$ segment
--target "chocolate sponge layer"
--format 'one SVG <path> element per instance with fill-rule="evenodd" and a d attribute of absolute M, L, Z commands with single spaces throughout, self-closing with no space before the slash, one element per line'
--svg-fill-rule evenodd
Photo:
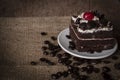
<path fill-rule="evenodd" d="M 104 50 L 111 49 L 115 46 L 116 40 L 114 38 L 113 39 L 111 35 L 108 35 L 108 33 L 104 31 L 105 32 L 100 32 L 105 34 L 100 34 L 99 32 L 97 33 L 96 31 L 96 34 L 91 34 L 87 33 L 88 34 L 83 34 L 77 31 L 77 30 L 75 26 L 71 26 L 69 27 L 70 31 L 70 35 L 72 40 L 75 44 L 77 50 L 81 52 L 84 52 L 92 50 L 95 51 L 100 51 Z M 88 39 L 92 38 L 91 39 L 93 38 L 92 36 L 94 35 L 94 38 L 94 39 L 99 38 L 104 40 L 82 40 L 81 40 L 76 37 L 79 36 L 79 38 L 87 39 L 90 38 Z M 104 39 L 106 38 L 110 38 L 112 39 L 105 40 Z M 75 35 L 76 32 L 77 36 Z M 75 33 L 73 32 L 75 31 Z M 73 30 L 74 28 L 74 31 Z M 112 35 L 112 32 L 111 33 Z"/>

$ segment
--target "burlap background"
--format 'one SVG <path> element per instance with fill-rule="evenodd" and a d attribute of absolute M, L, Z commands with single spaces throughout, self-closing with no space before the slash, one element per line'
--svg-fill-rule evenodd
<path fill-rule="evenodd" d="M 44 40 L 49 39 L 50 41 L 50 36 L 52 35 L 57 36 L 60 31 L 68 27 L 70 22 L 70 17 L 72 14 L 76 14 L 87 9 L 87 4 L 85 4 L 89 1 L 79 0 L 75 1 L 71 0 L 67 1 L 61 0 L 63 1 L 53 0 L 50 2 L 47 0 L 39 0 L 42 2 L 37 1 L 33 2 L 26 0 L 10 0 L 12 1 L 5 0 L 1 0 L 0 5 L 1 5 L 0 10 L 0 61 L 0 80 L 49 80 L 50 78 L 50 74 L 55 73 L 58 71 L 66 70 L 66 67 L 62 66 L 62 65 L 57 63 L 57 59 L 55 58 L 48 57 L 46 58 L 53 60 L 51 61 L 55 61 L 57 65 L 53 66 L 48 66 L 47 64 L 39 62 L 39 58 L 44 57 L 46 57 L 42 54 L 41 49 Z M 119 35 L 119 29 L 120 31 L 119 25 L 120 25 L 119 21 L 120 15 L 120 8 L 119 4 L 120 4 L 118 0 L 112 1 L 114 0 L 105 0 L 107 1 L 103 2 L 100 0 L 93 0 L 94 8 L 99 10 L 108 15 L 109 18 L 114 22 L 115 26 L 116 35 Z M 115 70 L 113 66 L 115 62 L 119 62 L 119 60 L 115 61 L 113 60 L 109 57 L 104 60 L 109 60 L 113 63 L 105 65 L 110 67 L 112 68 L 111 74 L 118 80 L 120 80 L 120 76 L 119 71 Z M 91 78 L 90 80 L 102 80 L 102 77 L 98 74 L 90 74 Z M 48 34 L 46 37 L 42 37 L 39 33 L 43 31 L 48 32 Z M 39 63 L 38 65 L 34 66 L 30 65 L 30 61 L 35 61 Z M 97 67 L 102 67 L 106 64 L 102 63 L 98 65 L 94 65 Z M 69 77 L 65 79 L 61 77 L 61 80 L 71 80 L 71 78 Z M 54 43 L 57 44 L 57 42 Z M 61 11 L 56 11 L 59 10 Z"/>
<path fill-rule="evenodd" d="M 39 58 L 43 57 L 47 57 L 43 55 L 41 51 L 41 46 L 43 45 L 43 41 L 46 40 L 50 40 L 50 36 L 53 35 L 53 36 L 57 36 L 60 31 L 69 26 L 70 18 L 71 17 L 32 17 L 28 17 L 26 18 L 0 18 L 0 35 L 1 33 L 0 40 L 0 65 L 1 63 L 0 69 L 1 73 L 0 74 L 0 80 L 40 80 L 44 79 L 45 80 L 49 80 L 50 78 L 50 74 L 55 73 L 58 71 L 62 71 L 66 69 L 66 67 L 62 66 L 63 65 L 57 63 L 57 59 L 56 58 L 52 58 L 48 56 L 47 58 L 51 60 L 56 62 L 57 65 L 53 66 L 48 66 L 47 64 L 39 62 Z M 114 69 L 113 64 L 118 61 L 119 63 L 119 60 L 116 61 L 112 60 L 112 64 L 105 65 L 112 68 L 113 76 L 114 76 L 118 79 L 117 80 L 120 78 L 119 71 L 115 70 Z M 97 74 L 94 76 L 95 74 L 91 74 L 88 76 L 92 76 L 93 79 L 90 80 L 102 80 L 101 76 L 98 76 L 101 74 Z M 44 37 L 42 37 L 39 33 L 44 31 L 48 33 L 48 35 Z M 39 63 L 38 65 L 34 66 L 30 65 L 30 63 L 31 61 L 35 61 Z M 94 66 L 100 67 L 106 64 L 102 63 L 102 64 L 96 65 Z M 111 58 L 107 58 L 105 59 L 111 60 Z M 62 80 L 66 80 L 68 79 L 64 79 Z M 57 42 L 54 43 L 57 44 Z"/>

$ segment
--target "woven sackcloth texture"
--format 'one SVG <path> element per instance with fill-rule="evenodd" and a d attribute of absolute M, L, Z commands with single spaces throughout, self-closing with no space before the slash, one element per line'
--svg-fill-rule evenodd
<path fill-rule="evenodd" d="M 64 65 L 58 63 L 56 57 L 52 57 L 43 55 L 42 52 L 41 48 L 44 44 L 45 39 L 46 40 L 50 40 L 52 42 L 51 38 L 49 37 L 54 36 L 58 37 L 56 36 L 60 33 L 59 32 L 68 27 L 69 27 L 70 20 L 70 16 L 67 16 L 63 17 L 22 17 L 16 18 L 11 17 L 7 18 L 3 17 L 0 18 L 0 80 L 52 80 L 50 76 L 50 75 L 59 71 L 63 71 L 67 69 Z M 115 69 L 114 66 L 114 64 L 120 62 L 120 52 L 119 49 L 116 53 L 109 57 L 102 60 L 107 60 L 112 62 L 108 64 L 102 63 L 94 65 L 96 67 L 101 69 L 102 66 L 107 66 L 111 68 L 111 72 L 110 73 L 116 80 L 120 80 L 120 71 Z M 43 57 L 47 58 L 52 61 L 55 62 L 56 65 L 51 66 L 45 63 L 39 61 L 39 60 L 42 56 Z M 86 75 L 90 76 L 90 80 L 103 80 L 99 72 L 98 74 L 95 73 L 91 73 L 93 74 L 88 74 Z M 66 77 L 68 78 L 60 78 L 60 80 L 72 80 L 70 76 Z M 37 65 L 31 65 L 30 62 L 33 61 L 37 62 Z M 46 32 L 49 33 L 45 36 L 42 36 L 41 33 L 42 32 Z M 119 58 L 116 60 L 112 59 L 112 56 L 116 56 Z M 52 43 L 57 44 L 57 40 Z M 83 66 L 87 64 L 84 64 L 80 66 Z"/>

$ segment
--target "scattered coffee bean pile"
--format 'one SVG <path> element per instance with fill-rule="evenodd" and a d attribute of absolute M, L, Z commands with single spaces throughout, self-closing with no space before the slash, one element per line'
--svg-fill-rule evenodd
<path fill-rule="evenodd" d="M 54 62 L 44 57 L 42 57 L 40 58 L 40 62 L 47 63 L 45 64 L 52 65 L 57 65 L 58 63 L 64 65 L 67 69 L 68 70 L 61 71 L 51 74 L 51 78 L 54 80 L 62 78 L 60 77 L 64 78 L 68 77 L 68 76 L 72 78 L 72 80 L 91 80 L 91 77 L 93 76 L 88 76 L 93 73 L 97 74 L 101 74 L 102 79 L 105 80 L 117 80 L 119 79 L 115 77 L 111 74 L 112 70 L 111 67 L 110 67 L 107 65 L 113 64 L 114 69 L 116 70 L 120 70 L 120 62 L 116 61 L 120 58 L 118 56 L 120 55 L 120 51 L 115 53 L 115 54 L 108 58 L 104 59 L 92 60 L 86 59 L 75 57 L 63 51 L 62 50 L 58 44 L 53 44 L 52 41 L 54 42 L 54 41 L 56 42 L 57 41 L 57 37 L 53 36 L 52 36 L 49 38 L 53 41 L 48 40 L 44 40 L 44 44 L 41 48 L 41 49 L 43 53 L 43 55 L 49 56 L 53 58 L 57 58 L 57 63 Z M 68 42 L 70 43 L 69 48 L 73 50 L 75 49 L 75 46 L 73 42 L 72 41 Z M 42 37 L 47 36 L 48 33 L 46 32 L 41 32 L 41 35 Z M 38 63 L 39 62 L 31 61 L 31 65 L 37 65 Z M 97 67 L 97 65 L 101 65 L 99 64 L 103 64 L 103 66 Z M 65 36 L 69 39 L 70 39 L 70 36 L 68 35 Z M 65 78 L 64 80 L 66 80 Z"/>

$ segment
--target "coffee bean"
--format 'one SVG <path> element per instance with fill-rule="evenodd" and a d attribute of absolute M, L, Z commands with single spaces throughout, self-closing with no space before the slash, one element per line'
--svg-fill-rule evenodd
<path fill-rule="evenodd" d="M 51 36 L 51 39 L 54 41 L 58 39 L 54 36 Z"/>
<path fill-rule="evenodd" d="M 55 65 L 55 63 L 50 61 L 46 62 L 50 65 Z"/>
<path fill-rule="evenodd" d="M 73 72 L 73 70 L 72 69 L 68 69 L 67 73 L 68 72 L 70 74 L 74 73 Z"/>
<path fill-rule="evenodd" d="M 44 43 L 45 44 L 49 44 L 51 42 L 49 40 L 45 40 Z"/>
<path fill-rule="evenodd" d="M 103 68 L 102 66 L 102 71 L 105 72 L 110 72 L 112 70 L 108 67 L 104 66 Z"/>
<path fill-rule="evenodd" d="M 64 73 L 60 72 L 55 73 L 60 77 L 63 75 L 63 74 Z"/>
<path fill-rule="evenodd" d="M 51 77 L 53 79 L 58 79 L 60 77 L 58 75 L 54 74 L 52 74 Z"/>
<path fill-rule="evenodd" d="M 62 58 L 62 54 L 57 54 L 57 56 L 56 54 L 57 58 Z"/>
<path fill-rule="evenodd" d="M 43 50 L 47 50 L 47 47 L 46 46 L 42 46 L 41 50 L 42 49 Z"/>
<path fill-rule="evenodd" d="M 33 61 L 29 62 L 32 64 L 30 65 L 37 65 L 37 62 Z"/>
<path fill-rule="evenodd" d="M 79 74 L 76 74 L 72 73 L 71 76 L 74 80 L 77 80 L 79 78 Z"/>
<path fill-rule="evenodd" d="M 74 46 L 70 45 L 68 47 L 69 49 L 74 50 L 76 48 Z"/>
<path fill-rule="evenodd" d="M 73 60 L 80 62 L 83 62 L 84 64 L 85 60 L 86 59 L 82 59 L 78 57 L 73 57 Z"/>
<path fill-rule="evenodd" d="M 89 77 L 86 75 L 80 75 L 79 78 L 79 80 L 88 80 Z"/>
<path fill-rule="evenodd" d="M 73 69 L 73 66 L 72 65 L 68 65 L 67 68 L 69 69 Z"/>
<path fill-rule="evenodd" d="M 47 32 L 41 32 L 42 37 L 43 36 L 47 35 Z"/>
<path fill-rule="evenodd" d="M 65 58 L 62 58 L 58 59 L 58 62 L 63 64 L 68 60 Z"/>
<path fill-rule="evenodd" d="M 94 70 L 94 66 L 90 65 L 88 65 L 87 68 L 86 72 L 89 74 L 91 74 L 93 71 Z"/>
<path fill-rule="evenodd" d="M 87 51 L 92 54 L 96 51 L 93 50 L 89 50 Z"/>
<path fill-rule="evenodd" d="M 56 51 L 51 51 L 50 54 L 51 57 L 55 57 L 56 55 Z"/>
<path fill-rule="evenodd" d="M 105 60 L 101 62 L 103 62 L 103 63 L 107 64 L 111 63 L 111 61 Z"/>
<path fill-rule="evenodd" d="M 73 66 L 78 66 L 82 64 L 81 62 L 75 62 L 74 61 Z"/>
<path fill-rule="evenodd" d="M 45 62 L 46 62 L 46 58 L 40 58 L 40 61 Z"/>
<path fill-rule="evenodd" d="M 64 52 L 63 57 L 68 59 L 72 57 L 70 54 L 66 53 L 65 54 Z"/>
<path fill-rule="evenodd" d="M 114 60 L 117 60 L 119 58 L 116 56 L 112 56 L 113 61 Z"/>
<path fill-rule="evenodd" d="M 109 73 L 103 72 L 101 74 L 104 79 L 105 80 L 113 80 L 111 75 Z"/>
<path fill-rule="evenodd" d="M 58 46 L 54 45 L 53 43 L 49 43 L 48 45 L 48 49 L 52 51 L 56 50 L 57 48 L 58 50 Z"/>
<path fill-rule="evenodd" d="M 50 53 L 46 51 L 43 52 L 44 55 L 48 55 Z"/>
<path fill-rule="evenodd" d="M 66 35 L 67 39 L 71 39 L 70 35 Z"/>
<path fill-rule="evenodd" d="M 94 68 L 94 70 L 92 70 L 96 73 L 99 73 L 100 71 L 100 69 L 98 68 Z"/>
<path fill-rule="evenodd" d="M 87 65 L 87 69 L 94 69 L 94 66 L 92 65 Z"/>
<path fill-rule="evenodd" d="M 65 77 L 66 77 L 70 74 L 66 71 L 65 71 L 62 73 L 64 78 Z"/>
<path fill-rule="evenodd" d="M 40 61 L 47 63 L 49 65 L 55 65 L 55 63 L 50 61 L 51 60 L 49 60 L 45 58 L 40 58 Z"/>
<path fill-rule="evenodd" d="M 89 64 L 93 64 L 93 65 L 101 63 L 101 60 L 89 60 L 92 62 Z"/>
<path fill-rule="evenodd" d="M 82 72 L 86 72 L 87 71 L 87 67 L 83 67 L 79 70 Z"/>
<path fill-rule="evenodd" d="M 67 60 L 64 62 L 65 65 L 69 65 L 73 62 L 71 60 Z"/>
<path fill-rule="evenodd" d="M 115 63 L 114 65 L 115 69 L 120 70 L 120 63 Z"/>

